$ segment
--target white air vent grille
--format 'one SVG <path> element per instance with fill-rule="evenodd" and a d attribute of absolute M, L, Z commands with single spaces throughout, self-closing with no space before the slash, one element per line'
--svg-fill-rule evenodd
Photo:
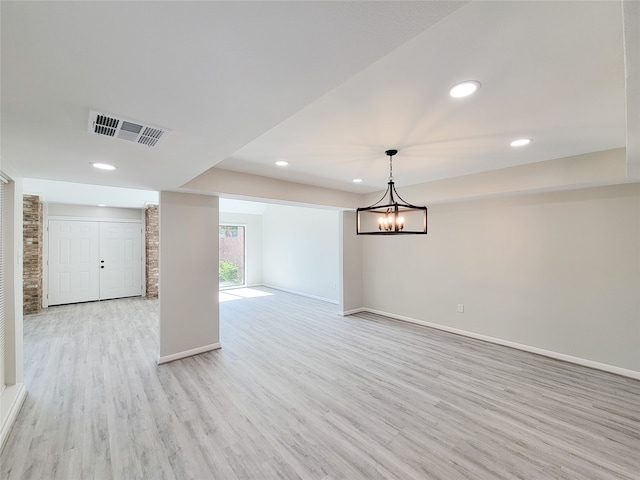
<path fill-rule="evenodd" d="M 163 130 L 149 127 L 145 127 L 144 131 L 143 131 L 141 136 L 138 141 L 143 144 L 152 146 L 156 144 L 161 138 L 163 134 Z"/>
<path fill-rule="evenodd" d="M 157 146 L 160 142 L 166 138 L 171 131 L 164 128 L 138 122 L 96 112 L 92 110 L 89 116 L 89 131 L 101 135 L 109 136 L 137 143 L 151 147 Z"/>

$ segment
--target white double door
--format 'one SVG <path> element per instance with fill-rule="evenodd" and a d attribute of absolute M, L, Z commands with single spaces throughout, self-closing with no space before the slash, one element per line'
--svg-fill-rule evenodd
<path fill-rule="evenodd" d="M 140 222 L 113 222 L 58 220 L 49 220 L 48 297 L 48 305 L 56 305 L 134 296 L 142 295 L 142 230 Z"/>

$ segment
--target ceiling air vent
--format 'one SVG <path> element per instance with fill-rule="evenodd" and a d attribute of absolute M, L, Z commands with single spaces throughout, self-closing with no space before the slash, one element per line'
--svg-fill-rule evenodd
<path fill-rule="evenodd" d="M 111 115 L 100 113 L 92 110 L 90 111 L 88 128 L 90 132 L 98 134 L 117 138 L 128 141 L 137 143 L 151 147 L 155 147 L 169 135 L 171 131 L 167 129 Z"/>

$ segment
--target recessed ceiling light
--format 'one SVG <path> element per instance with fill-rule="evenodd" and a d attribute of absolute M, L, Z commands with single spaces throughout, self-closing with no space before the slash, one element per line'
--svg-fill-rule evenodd
<path fill-rule="evenodd" d="M 465 81 L 452 86 L 449 93 L 451 97 L 458 98 L 465 97 L 470 95 L 476 92 L 481 86 L 480 82 L 473 80 Z"/>
<path fill-rule="evenodd" d="M 93 166 L 98 169 L 105 170 L 114 170 L 117 168 L 114 166 L 109 164 L 103 163 L 92 163 Z"/>
<path fill-rule="evenodd" d="M 106 204 L 98 204 L 98 207 L 106 207 Z"/>
<path fill-rule="evenodd" d="M 361 178 L 356 178 L 351 181 L 354 183 L 362 183 L 363 181 L 363 179 Z"/>
<path fill-rule="evenodd" d="M 519 139 L 515 140 L 510 143 L 510 146 L 515 147 L 525 146 L 531 143 L 532 141 L 532 139 L 528 138 L 522 138 L 524 139 Z"/>
<path fill-rule="evenodd" d="M 289 164 L 288 162 L 283 160 L 278 160 L 280 161 L 276 161 L 275 164 L 280 167 L 288 166 Z"/>

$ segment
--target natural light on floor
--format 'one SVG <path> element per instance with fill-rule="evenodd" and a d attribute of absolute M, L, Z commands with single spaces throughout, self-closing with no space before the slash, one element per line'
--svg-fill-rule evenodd
<path fill-rule="evenodd" d="M 237 300 L 244 298 L 250 298 L 268 296 L 274 295 L 273 294 L 259 290 L 250 288 L 239 288 L 237 289 L 232 289 L 221 291 L 219 293 L 219 301 L 220 303 L 228 301 Z"/>

